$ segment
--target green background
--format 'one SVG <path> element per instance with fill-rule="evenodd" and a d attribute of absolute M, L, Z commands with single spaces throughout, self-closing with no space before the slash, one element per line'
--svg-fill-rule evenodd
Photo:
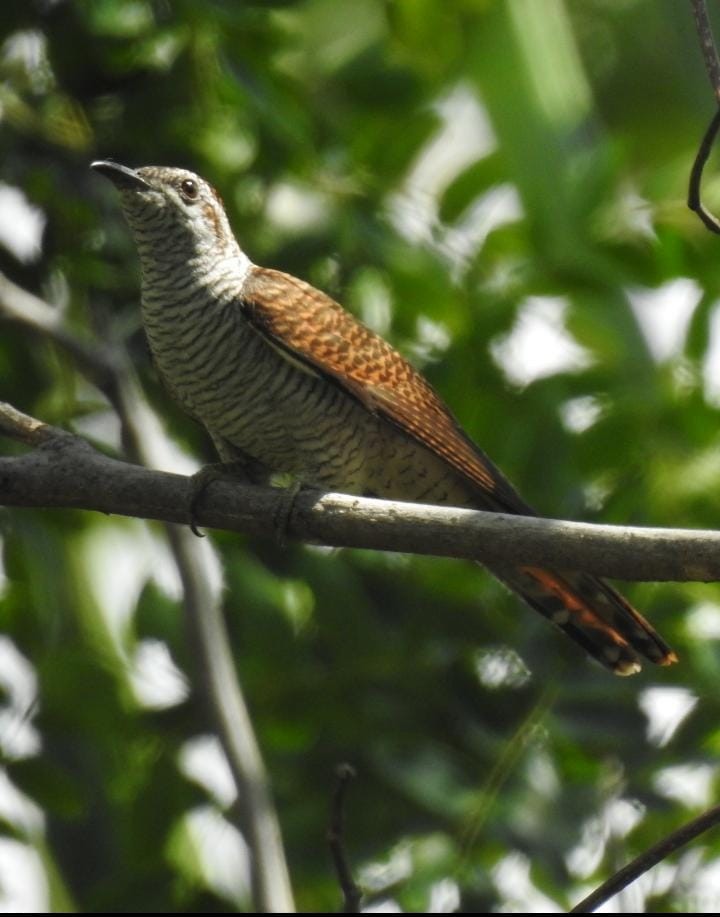
<path fill-rule="evenodd" d="M 466 428 L 542 513 L 565 518 L 662 526 L 718 527 L 720 480 L 718 309 L 720 245 L 684 206 L 689 168 L 714 103 L 698 48 L 689 4 L 670 0 L 305 0 L 301 2 L 6 0 L 0 6 L 0 183 L 20 189 L 48 221 L 37 257 L 21 260 L 0 244 L 0 271 L 58 307 L 68 328 L 127 350 L 172 441 L 202 462 L 214 459 L 208 438 L 171 403 L 153 371 L 140 325 L 138 263 L 112 187 L 87 169 L 92 158 L 191 167 L 219 188 L 242 246 L 255 262 L 289 271 L 325 289 L 391 340 L 425 372 Z M 393 902 L 404 909 L 564 910 L 618 866 L 713 801 L 718 777 L 720 590 L 706 584 L 628 584 L 625 591 L 679 652 L 680 665 L 621 680 L 606 674 L 476 566 L 448 560 L 305 548 L 214 533 L 227 581 L 224 604 L 238 667 L 274 791 L 299 908 L 337 910 L 341 898 L 326 849 L 325 833 L 335 765 L 346 760 L 357 768 L 347 807 L 347 851 L 371 903 Z M 237 873 L 225 882 L 218 862 L 240 842 L 223 820 L 228 801 L 186 766 L 189 744 L 210 731 L 202 705 L 183 696 L 181 675 L 193 668 L 161 531 L 153 525 L 74 511 L 2 510 L 1 668 L 0 897 L 11 899 L 13 856 L 35 854 L 37 885 L 25 890 L 56 909 L 218 911 L 251 907 Z M 23 410 L 117 450 L 117 428 L 107 402 L 58 347 L 0 318 L 0 396 Z M 655 872 L 620 900 L 621 909 L 716 910 L 719 841 L 711 834 Z M 537 370 L 536 358 L 554 350 L 533 324 L 538 315 L 582 350 L 578 365 Z M 157 704 L 137 688 L 139 661 L 148 650 L 167 692 Z M 646 323 L 656 330 L 687 301 L 684 324 L 661 352 L 638 318 L 640 301 Z M 710 163 L 706 195 L 720 207 L 720 191 Z"/>

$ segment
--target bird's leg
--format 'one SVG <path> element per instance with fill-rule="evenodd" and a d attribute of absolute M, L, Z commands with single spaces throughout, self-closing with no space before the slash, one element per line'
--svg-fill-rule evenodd
<path fill-rule="evenodd" d="M 281 547 L 286 547 L 289 525 L 296 500 L 301 491 L 308 488 L 298 479 L 293 479 L 284 489 L 283 499 L 278 503 L 278 507 L 274 515 L 274 531 L 276 540 Z"/>
<path fill-rule="evenodd" d="M 203 537 L 196 524 L 196 512 L 198 503 L 207 488 L 216 480 L 227 479 L 258 485 L 263 485 L 269 482 L 271 472 L 265 465 L 218 438 L 212 437 L 221 458 L 220 462 L 207 464 L 192 476 L 190 498 L 188 508 L 189 522 L 191 530 L 197 537 Z"/>

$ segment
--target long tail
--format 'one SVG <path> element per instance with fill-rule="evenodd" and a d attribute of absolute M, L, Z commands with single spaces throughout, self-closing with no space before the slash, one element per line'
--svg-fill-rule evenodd
<path fill-rule="evenodd" d="M 631 675 L 641 670 L 641 657 L 659 665 L 668 665 L 677 661 L 678 657 L 643 616 L 636 611 L 616 590 L 598 578 L 575 572 L 557 572 L 535 567 L 502 568 L 491 566 L 491 571 L 536 610 L 555 624 L 607 668 L 619 675 Z"/>

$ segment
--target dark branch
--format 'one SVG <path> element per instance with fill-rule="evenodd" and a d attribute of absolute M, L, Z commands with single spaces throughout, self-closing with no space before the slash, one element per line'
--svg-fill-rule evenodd
<path fill-rule="evenodd" d="M 198 525 L 271 538 L 276 536 L 275 519 L 284 514 L 288 516 L 287 536 L 316 544 L 446 556 L 492 562 L 508 561 L 555 566 L 623 579 L 642 581 L 720 581 L 720 531 L 609 526 L 545 519 L 303 491 L 294 495 L 280 489 L 217 481 L 208 488 L 196 508 Z M 83 439 L 42 424 L 0 403 L 0 430 L 27 442 L 27 427 L 36 424 L 37 449 L 24 455 L 0 458 L 0 503 L 8 506 L 74 508 L 186 524 L 191 488 L 189 477 L 154 471 L 113 459 L 94 450 Z"/>
<path fill-rule="evenodd" d="M 720 107 L 710 123 L 703 137 L 691 171 L 688 194 L 688 207 L 696 213 L 706 227 L 713 233 L 720 234 L 720 221 L 706 209 L 701 200 L 701 187 L 704 168 L 713 147 L 720 125 Z M 691 0 L 700 44 L 706 69 L 717 100 L 720 104 L 720 65 L 705 0 Z"/>
<path fill-rule="evenodd" d="M 717 99 L 720 104 L 720 64 L 705 0 L 690 0 L 693 10 L 699 40 L 707 73 Z"/>
<path fill-rule="evenodd" d="M 691 172 L 688 195 L 688 207 L 696 213 L 707 228 L 713 233 L 720 234 L 720 221 L 703 206 L 701 199 L 701 185 L 704 168 L 713 146 L 720 126 L 720 108 L 718 108 L 704 135 L 697 153 Z"/>
<path fill-rule="evenodd" d="M 354 880 L 346 856 L 344 840 L 344 808 L 347 791 L 350 781 L 356 777 L 356 770 L 350 765 L 346 763 L 339 765 L 336 769 L 336 782 L 332 798 L 329 827 L 327 833 L 328 842 L 335 869 L 343 895 L 344 913 L 361 913 L 361 907 L 362 893 Z"/>
<path fill-rule="evenodd" d="M 590 913 L 655 865 L 706 831 L 716 826 L 720 820 L 720 804 L 708 810 L 700 816 L 684 825 L 650 848 L 620 870 L 572 909 L 570 913 Z"/>

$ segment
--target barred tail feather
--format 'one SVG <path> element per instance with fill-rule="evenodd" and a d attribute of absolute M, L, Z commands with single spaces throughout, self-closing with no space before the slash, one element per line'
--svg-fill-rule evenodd
<path fill-rule="evenodd" d="M 492 569 L 493 573 L 515 591 L 532 607 L 555 624 L 603 665 L 618 675 L 631 675 L 641 670 L 641 658 L 660 665 L 668 665 L 677 661 L 677 655 L 665 642 L 645 618 L 630 605 L 617 591 L 601 580 L 584 573 L 551 571 L 530 566 L 514 568 Z"/>

